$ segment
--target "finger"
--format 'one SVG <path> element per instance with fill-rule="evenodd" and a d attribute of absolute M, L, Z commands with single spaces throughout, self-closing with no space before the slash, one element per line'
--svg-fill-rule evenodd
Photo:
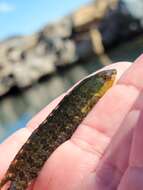
<path fill-rule="evenodd" d="M 123 178 L 122 179 L 119 186 L 117 190 L 142 190 L 143 188 L 143 170 L 140 168 L 133 168 L 129 167 L 126 171 Z"/>
<path fill-rule="evenodd" d="M 99 165 L 97 170 L 95 171 L 96 175 L 95 185 L 95 189 L 101 190 L 116 189 L 120 183 L 121 179 L 123 176 L 125 172 L 128 167 L 129 157 L 131 146 L 133 134 L 134 127 L 136 126 L 140 113 L 138 110 L 134 110 L 132 111 L 131 111 L 127 114 L 126 118 L 121 126 L 118 131 L 112 139 L 111 143 L 108 148 L 102 160 Z M 95 180 L 95 176 L 93 174 L 94 178 Z M 131 188 L 127 188 L 125 189 L 129 189 Z"/>
<path fill-rule="evenodd" d="M 132 167 L 138 167 L 143 168 L 143 156 L 142 152 L 143 144 L 143 136 L 142 138 L 143 132 L 143 108 L 138 122 L 138 123 L 135 129 L 134 128 L 134 133 L 132 145 L 130 157 L 130 161 L 129 165 Z M 142 105 L 143 107 L 143 103 L 142 101 Z"/>
<path fill-rule="evenodd" d="M 140 116 L 137 123 L 135 128 L 134 129 L 132 144 L 131 149 L 130 155 L 128 168 L 126 170 L 118 188 L 120 190 L 124 190 L 128 189 L 132 190 L 136 189 L 137 190 L 143 189 L 143 156 L 142 154 L 143 140 L 142 136 L 143 132 L 143 108 L 141 112 L 140 110 Z"/>
<path fill-rule="evenodd" d="M 133 66 L 129 72 L 132 72 L 134 77 L 130 78 L 127 76 L 125 76 L 121 79 L 125 80 L 127 85 L 134 84 L 135 88 L 137 88 L 140 92 L 140 93 L 136 102 L 133 107 L 134 110 L 135 108 L 138 112 L 138 118 L 136 118 L 136 124 L 134 130 L 132 142 L 131 146 L 131 150 L 129 160 L 128 166 L 120 184 L 119 189 L 143 189 L 143 182 L 142 184 L 143 177 L 142 179 L 143 173 L 143 168 L 142 170 L 143 164 L 143 160 L 142 149 L 143 141 L 142 137 L 143 129 L 142 125 L 143 123 L 143 90 L 142 92 L 143 86 L 143 80 L 141 74 L 142 76 L 143 66 L 143 55 L 138 58 Z"/>

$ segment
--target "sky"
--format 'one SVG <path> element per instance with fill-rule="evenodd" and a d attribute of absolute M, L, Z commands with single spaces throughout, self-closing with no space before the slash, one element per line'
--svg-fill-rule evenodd
<path fill-rule="evenodd" d="M 45 25 L 50 22 L 54 21 L 66 15 L 67 15 L 81 6 L 91 1 L 89 0 L 38 0 L 0 0 L 0 40 L 6 39 L 8 37 L 18 35 L 24 35 L 31 34 L 39 30 Z"/>

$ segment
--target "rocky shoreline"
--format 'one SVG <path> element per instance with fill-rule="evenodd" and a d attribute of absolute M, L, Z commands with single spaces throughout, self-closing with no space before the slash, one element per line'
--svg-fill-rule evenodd
<path fill-rule="evenodd" d="M 44 76 L 48 76 L 56 72 L 58 68 L 65 67 L 76 63 L 80 60 L 84 60 L 88 57 L 94 54 L 100 57 L 106 54 L 107 50 L 123 42 L 143 34 L 143 27 L 140 19 L 133 16 L 128 10 L 125 3 L 119 0 L 106 0 L 100 1 L 97 0 L 96 2 L 83 7 L 72 14 L 55 23 L 47 25 L 40 31 L 30 36 L 23 36 L 10 38 L 0 43 L 0 98 L 6 94 L 13 88 L 23 89 L 32 85 Z M 109 56 L 106 56 L 106 62 Z"/>

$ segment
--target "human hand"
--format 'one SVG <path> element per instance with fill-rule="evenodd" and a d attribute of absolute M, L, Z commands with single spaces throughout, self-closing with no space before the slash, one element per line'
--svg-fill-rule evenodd
<path fill-rule="evenodd" d="M 137 190 L 143 189 L 142 171 L 143 161 L 143 157 L 141 149 L 143 142 L 142 134 L 143 130 L 141 124 L 143 121 L 143 98 L 142 94 L 143 84 L 143 56 L 139 57 L 131 67 L 129 62 L 115 63 L 107 68 L 116 68 L 118 72 L 118 78 L 120 78 L 116 85 L 111 88 L 97 104 L 80 125 L 70 140 L 61 145 L 46 162 L 38 177 L 29 189 L 34 190 L 111 190 L 115 189 L 122 190 Z M 62 98 L 61 96 L 49 105 L 30 121 L 26 128 L 24 128 L 18 131 L 4 142 L 0 146 L 0 177 L 1 179 L 15 155 L 30 135 L 35 128 L 39 125 L 58 103 Z"/>

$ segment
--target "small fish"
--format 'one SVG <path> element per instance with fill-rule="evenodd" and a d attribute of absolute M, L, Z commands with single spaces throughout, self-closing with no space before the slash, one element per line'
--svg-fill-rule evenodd
<path fill-rule="evenodd" d="M 9 187 L 8 190 L 26 190 L 30 184 L 38 175 L 45 162 L 57 147 L 63 143 L 67 140 L 71 138 L 72 135 L 78 126 L 93 107 L 98 101 L 113 84 L 114 83 L 117 72 L 114 68 L 110 70 L 106 70 L 90 76 L 81 81 L 80 83 L 71 90 L 69 94 L 66 95 L 52 112 L 47 117 L 32 134 L 20 150 L 10 165 L 4 177 L 0 183 L 0 190 L 7 182 L 11 182 Z"/>

